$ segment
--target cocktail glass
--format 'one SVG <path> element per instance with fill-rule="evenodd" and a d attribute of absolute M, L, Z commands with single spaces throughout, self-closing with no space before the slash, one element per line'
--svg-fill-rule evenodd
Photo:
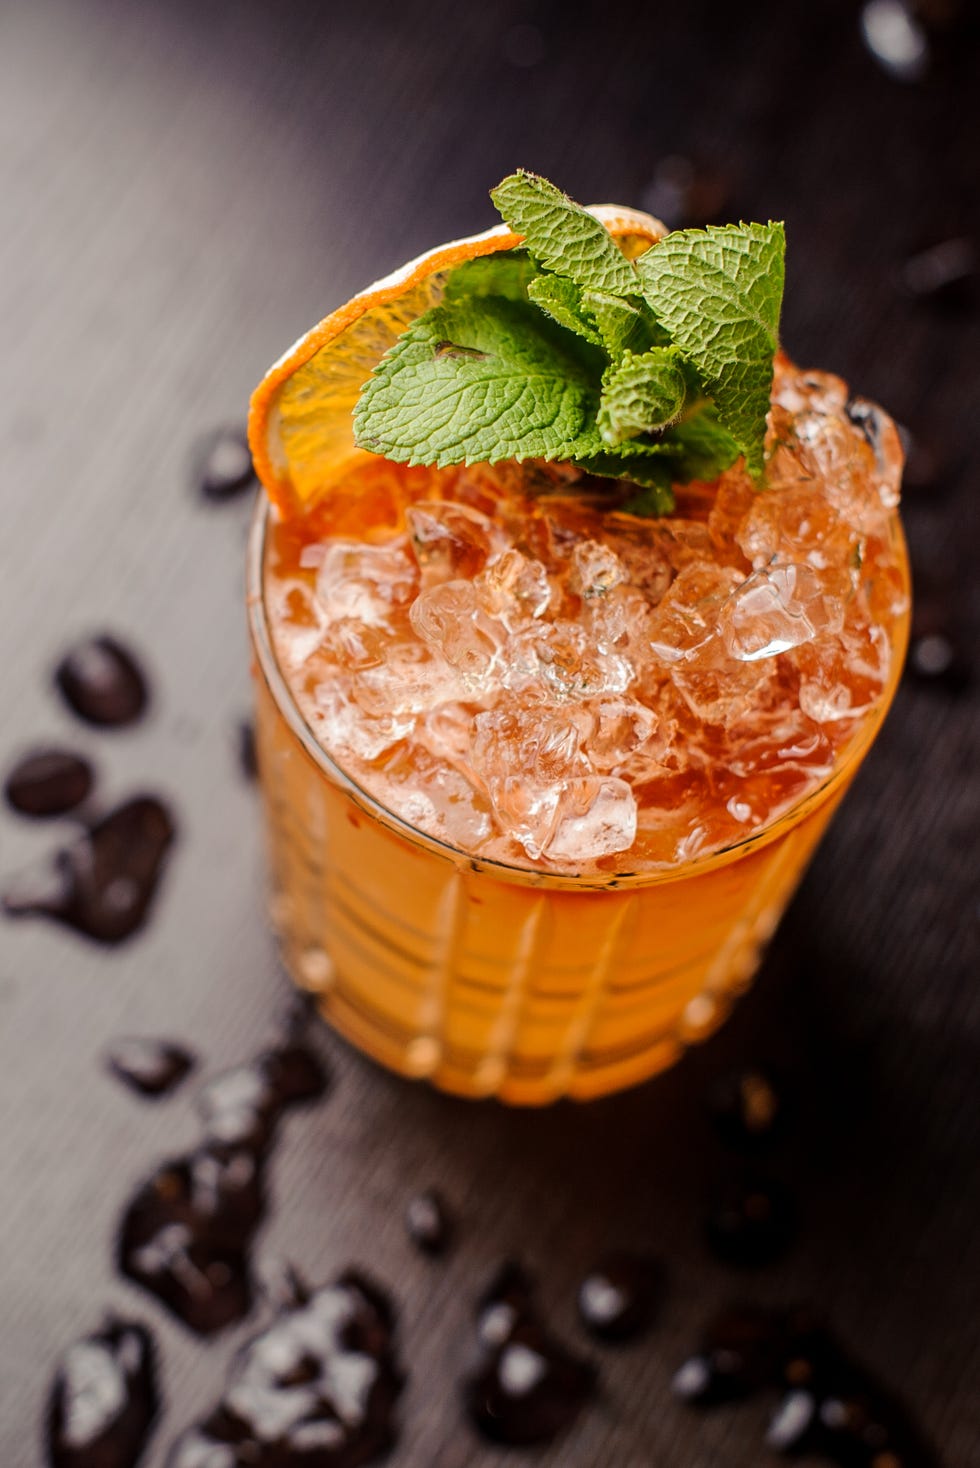
<path fill-rule="evenodd" d="M 760 957 L 830 820 L 880 729 L 899 680 L 908 632 L 908 612 L 893 623 L 890 679 L 819 786 L 772 822 L 727 849 L 654 872 L 621 871 L 607 877 L 562 875 L 473 858 L 414 828 L 381 806 L 326 754 L 298 707 L 274 653 L 263 586 L 270 512 L 264 496 L 255 513 L 248 553 L 248 603 L 255 662 L 258 755 L 269 837 L 273 917 L 289 972 L 342 1035 L 387 1067 L 460 1095 L 533 1105 L 567 1096 L 586 1099 L 633 1085 L 674 1063 L 687 1045 L 712 1034 L 753 979 Z M 888 533 L 907 588 L 908 564 L 898 516 L 891 512 Z"/>

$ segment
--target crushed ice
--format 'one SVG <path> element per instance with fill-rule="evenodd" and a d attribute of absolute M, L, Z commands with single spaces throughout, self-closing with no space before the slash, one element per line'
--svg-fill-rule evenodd
<path fill-rule="evenodd" d="M 429 834 L 472 853 L 574 869 L 630 853 L 631 866 L 657 866 L 717 848 L 772 817 L 827 775 L 838 749 L 882 692 L 891 668 L 889 625 L 908 602 L 888 517 L 898 498 L 902 454 L 894 423 L 829 374 L 799 372 L 781 359 L 776 366 L 765 486 L 754 487 L 737 464 L 714 485 L 680 490 L 677 514 L 654 522 L 608 512 L 566 468 L 526 466 L 522 477 L 544 493 L 522 495 L 512 466 L 441 472 L 402 471 L 376 460 L 385 503 L 402 506 L 388 526 L 351 527 L 352 485 L 344 485 L 344 532 L 279 555 L 267 592 L 278 656 L 320 741 L 380 802 Z"/>

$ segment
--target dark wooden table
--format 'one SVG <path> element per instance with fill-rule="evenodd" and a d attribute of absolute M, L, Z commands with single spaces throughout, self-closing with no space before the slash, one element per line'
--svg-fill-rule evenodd
<path fill-rule="evenodd" d="M 786 217 L 791 249 L 784 338 L 795 357 L 835 370 L 891 408 L 942 460 L 909 497 L 907 523 L 922 587 L 968 648 L 976 634 L 978 324 L 966 301 L 945 309 L 906 298 L 895 283 L 908 252 L 953 237 L 977 237 L 980 51 L 968 25 L 937 43 L 932 70 L 915 84 L 888 77 L 861 45 L 856 5 L 576 7 L 558 3 L 430 4 L 5 0 L 0 16 L 2 576 L 0 758 L 42 739 L 70 740 L 97 761 L 103 800 L 148 787 L 173 798 L 180 835 L 150 929 L 112 952 L 48 924 L 0 926 L 1 1117 L 0 1458 L 7 1468 L 39 1462 L 42 1407 L 58 1353 L 111 1307 L 150 1323 L 160 1342 L 166 1409 L 145 1462 L 158 1468 L 176 1432 L 217 1397 L 230 1354 L 257 1318 L 203 1345 L 112 1271 L 112 1243 L 123 1202 L 157 1159 L 194 1142 L 193 1083 L 170 1102 L 142 1104 L 103 1072 L 103 1047 L 120 1033 L 170 1034 L 194 1045 L 206 1074 L 251 1055 L 270 1038 L 287 991 L 266 926 L 257 798 L 236 767 L 236 726 L 250 703 L 240 569 L 248 503 L 204 506 L 188 479 L 193 441 L 216 423 L 241 421 L 251 385 L 294 336 L 361 285 L 429 245 L 493 222 L 485 190 L 517 163 L 544 171 L 580 198 L 648 203 L 660 159 L 682 153 L 728 179 L 727 217 Z M 387 1076 L 323 1033 L 336 1084 L 325 1103 L 289 1120 L 272 1166 L 274 1205 L 256 1257 L 290 1259 L 314 1282 L 357 1260 L 394 1288 L 410 1377 L 395 1464 L 426 1468 L 528 1461 L 481 1445 L 463 1419 L 454 1386 L 472 1344 L 471 1301 L 498 1259 L 517 1252 L 540 1272 L 542 1297 L 555 1328 L 583 1346 L 572 1311 L 576 1283 L 602 1246 L 650 1247 L 667 1261 L 671 1281 L 660 1324 L 644 1341 L 600 1356 L 604 1394 L 571 1433 L 534 1460 L 542 1464 L 758 1468 L 763 1403 L 692 1416 L 670 1398 L 669 1381 L 706 1315 L 729 1298 L 818 1299 L 852 1347 L 912 1404 L 950 1466 L 980 1463 L 980 1259 L 977 696 L 907 678 L 890 721 L 783 926 L 755 990 L 723 1033 L 666 1077 L 608 1103 L 527 1114 L 453 1101 Z M 782 1263 L 745 1278 L 713 1260 L 700 1239 L 705 1192 L 726 1162 L 703 1112 L 707 1082 L 733 1063 L 767 1057 L 786 1068 L 797 1097 L 795 1122 L 770 1164 L 799 1198 L 800 1239 Z M 152 716 L 131 731 L 101 734 L 77 726 L 52 691 L 51 666 L 73 636 L 106 627 L 133 642 L 153 672 Z M 441 1185 L 461 1215 L 459 1245 L 445 1265 L 423 1261 L 403 1236 L 404 1201 L 425 1184 Z M 0 815 L 0 868 L 5 874 L 52 847 L 52 830 Z"/>

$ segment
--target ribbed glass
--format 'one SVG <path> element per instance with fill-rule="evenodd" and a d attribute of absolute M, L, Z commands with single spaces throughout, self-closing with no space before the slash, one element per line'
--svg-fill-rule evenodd
<path fill-rule="evenodd" d="M 249 604 L 256 673 L 258 757 L 268 828 L 273 917 L 287 966 L 297 983 L 314 994 L 325 1017 L 348 1039 L 391 1069 L 465 1096 L 493 1096 L 518 1104 L 543 1104 L 565 1095 L 585 1099 L 632 1085 L 673 1063 L 686 1045 L 712 1034 L 753 978 L 760 956 L 831 816 L 877 733 L 897 683 L 907 635 L 907 618 L 898 630 L 891 683 L 828 778 L 815 792 L 758 834 L 731 849 L 663 872 L 604 878 L 561 877 L 473 859 L 410 827 L 379 806 L 324 754 L 293 700 L 272 651 L 261 590 L 267 511 L 259 506 L 249 551 Z"/>

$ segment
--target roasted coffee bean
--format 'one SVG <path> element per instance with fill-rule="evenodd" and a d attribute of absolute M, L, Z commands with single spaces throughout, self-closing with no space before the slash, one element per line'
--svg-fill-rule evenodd
<path fill-rule="evenodd" d="M 404 1382 L 396 1353 L 394 1308 L 387 1293 L 356 1271 L 347 1271 L 332 1285 L 320 1287 L 279 1314 L 269 1327 L 243 1347 L 233 1360 L 223 1397 L 207 1417 L 179 1437 L 167 1460 L 168 1468 L 201 1468 L 207 1464 L 247 1464 L 252 1468 L 286 1468 L 303 1463 L 330 1468 L 359 1468 L 390 1450 L 396 1439 L 394 1410 Z"/>
<path fill-rule="evenodd" d="M 438 1189 L 429 1189 L 412 1196 L 406 1208 L 405 1219 L 406 1229 L 410 1239 L 420 1251 L 431 1256 L 443 1255 L 451 1245 L 453 1230 L 453 1219 L 445 1201 Z"/>
<path fill-rule="evenodd" d="M 60 1361 L 48 1401 L 46 1416 L 47 1459 L 52 1468 L 134 1468 L 144 1449 L 160 1406 L 153 1337 L 144 1325 L 111 1317 L 102 1329 L 72 1344 Z"/>
<path fill-rule="evenodd" d="M 780 1256 L 790 1244 L 795 1231 L 795 1210 L 791 1196 L 782 1185 L 773 1180 L 744 1177 L 722 1184 L 717 1190 L 710 1206 L 707 1219 L 707 1239 L 714 1253 L 725 1262 L 739 1266 L 753 1267 L 765 1264 Z"/>
<path fill-rule="evenodd" d="M 583 1324 L 597 1338 L 608 1341 L 627 1340 L 640 1334 L 653 1323 L 662 1293 L 662 1271 L 657 1261 L 642 1255 L 621 1251 L 605 1255 L 594 1265 L 581 1283 L 578 1294 L 578 1308 Z"/>
<path fill-rule="evenodd" d="M 219 502 L 231 499 L 255 484 L 255 474 L 246 433 L 241 428 L 225 426 L 215 429 L 201 439 L 194 452 L 194 477 L 199 493 L 208 501 Z"/>
<path fill-rule="evenodd" d="M 72 710 L 83 720 L 96 726 L 111 727 L 127 725 L 137 720 L 144 712 L 149 699 L 148 682 L 133 653 L 112 636 L 102 635 L 86 639 L 78 643 L 65 654 L 55 671 L 55 681 Z"/>
<path fill-rule="evenodd" d="M 175 826 L 169 810 L 157 797 L 145 796 L 128 800 L 100 820 L 75 841 L 12 880 L 2 897 L 4 911 L 11 916 L 43 916 L 64 924 L 94 940 L 108 944 L 117 944 L 137 932 L 144 924 L 159 885 L 166 857 L 175 835 Z"/>
<path fill-rule="evenodd" d="M 143 1096 L 155 1098 L 168 1094 L 182 1082 L 194 1065 L 194 1055 L 184 1047 L 169 1041 L 144 1037 L 126 1037 L 113 1042 L 106 1054 L 106 1062 L 111 1072 L 125 1084 Z"/>
<path fill-rule="evenodd" d="M 90 793 L 94 781 L 91 764 L 83 757 L 67 750 L 51 748 L 37 750 L 21 758 L 8 774 L 3 791 L 10 806 L 22 814 L 40 818 L 60 815 L 75 809 Z"/>

